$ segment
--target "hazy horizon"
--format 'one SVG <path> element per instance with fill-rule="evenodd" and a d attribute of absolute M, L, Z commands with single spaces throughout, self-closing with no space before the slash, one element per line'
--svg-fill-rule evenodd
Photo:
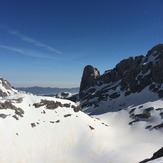
<path fill-rule="evenodd" d="M 55 85 L 55 83 L 40 83 L 40 85 L 38 81 L 38 83 L 36 82 L 35 84 L 31 83 L 12 83 L 9 81 L 12 86 L 16 88 L 25 87 L 42 87 L 57 88 L 79 88 L 80 85 L 73 86 L 75 85 L 72 84 L 71 86 L 71 82 L 68 86 L 67 84 L 67 87 L 65 87 L 61 84 Z"/>

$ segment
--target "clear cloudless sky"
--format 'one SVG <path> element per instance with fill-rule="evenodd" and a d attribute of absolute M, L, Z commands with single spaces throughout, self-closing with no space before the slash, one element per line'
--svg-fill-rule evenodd
<path fill-rule="evenodd" d="M 146 55 L 147 51 L 157 44 L 163 43 L 163 0 L 0 0 L 0 76 L 6 79 L 14 86 L 32 86 L 36 85 L 40 86 L 61 87 L 74 87 L 79 86 L 84 66 L 90 64 L 98 68 L 101 74 L 106 70 L 112 69 L 119 61 L 130 56 L 142 55 Z"/>

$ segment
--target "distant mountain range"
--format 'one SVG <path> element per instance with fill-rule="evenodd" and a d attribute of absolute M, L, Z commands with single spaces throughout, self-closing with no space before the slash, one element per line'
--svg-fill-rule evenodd
<path fill-rule="evenodd" d="M 37 95 L 55 95 L 59 93 L 65 92 L 74 93 L 74 94 L 79 92 L 79 88 L 55 88 L 57 87 L 53 88 L 49 87 L 43 87 L 36 86 L 32 87 L 21 87 L 15 88 L 18 90 L 27 92 Z"/>

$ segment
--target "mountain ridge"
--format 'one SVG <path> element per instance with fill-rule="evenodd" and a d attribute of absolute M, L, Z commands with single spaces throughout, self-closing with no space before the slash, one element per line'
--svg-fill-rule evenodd
<path fill-rule="evenodd" d="M 163 44 L 157 45 L 147 52 L 146 56 L 142 56 L 130 57 L 128 59 L 124 59 L 117 64 L 112 70 L 107 70 L 104 74 L 100 75 L 98 69 L 90 65 L 88 65 L 84 68 L 80 86 L 79 97 L 77 100 L 80 101 L 82 108 L 90 107 L 94 108 L 98 107 L 100 102 L 109 102 L 113 100 L 117 100 L 123 97 L 124 95 L 124 99 L 131 95 L 132 97 L 134 94 L 141 93 L 146 89 L 150 92 L 155 94 L 159 98 L 163 97 Z"/>

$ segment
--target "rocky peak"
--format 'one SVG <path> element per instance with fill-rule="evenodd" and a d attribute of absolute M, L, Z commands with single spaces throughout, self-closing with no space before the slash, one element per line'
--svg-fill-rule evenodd
<path fill-rule="evenodd" d="M 83 90 L 95 84 L 96 83 L 96 79 L 100 76 L 99 70 L 98 72 L 97 68 L 92 67 L 94 66 L 88 65 L 84 68 L 84 69 L 81 82 L 80 87 L 80 97 L 81 95 Z"/>
<path fill-rule="evenodd" d="M 156 87 L 160 87 L 163 82 L 163 44 L 159 44 L 151 49 L 144 58 L 144 56 L 142 56 L 130 57 L 119 62 L 115 67 L 115 68 L 102 75 L 98 77 L 97 82 L 98 83 L 114 83 L 119 81 L 121 88 L 122 91 L 125 91 L 130 90 L 130 94 L 131 93 L 139 92 L 147 86 L 149 86 L 155 82 L 159 85 Z"/>

